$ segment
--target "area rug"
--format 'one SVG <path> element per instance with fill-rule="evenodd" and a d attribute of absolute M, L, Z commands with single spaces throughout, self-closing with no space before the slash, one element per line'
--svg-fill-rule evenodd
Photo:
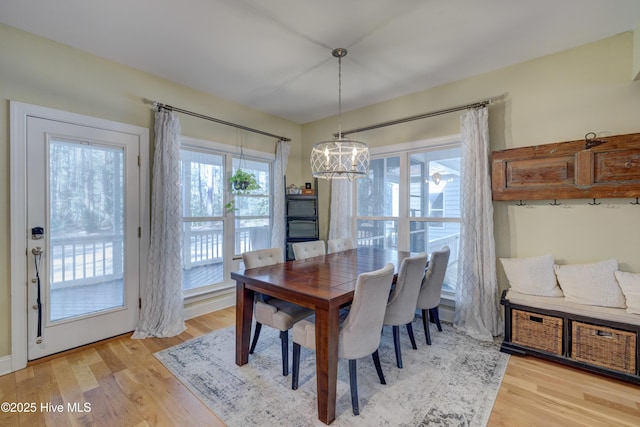
<path fill-rule="evenodd" d="M 397 369 L 390 326 L 384 329 L 379 353 L 387 385 L 380 384 L 371 358 L 360 359 L 357 364 L 360 416 L 352 415 L 347 361 L 339 360 L 335 426 L 485 426 L 489 416 L 508 361 L 508 355 L 499 352 L 500 339 L 490 343 L 477 341 L 455 330 L 451 325 L 443 324 L 443 333 L 432 327 L 432 346 L 426 346 L 421 320 L 413 323 L 419 350 L 412 350 L 405 328 L 401 329 L 403 369 Z M 317 418 L 315 367 L 315 353 L 302 347 L 299 386 L 297 390 L 291 390 L 291 376 L 281 376 L 281 353 L 278 333 L 274 329 L 264 327 L 257 346 L 247 365 L 240 367 L 235 364 L 235 327 L 219 330 L 154 354 L 167 368 L 229 426 L 324 426 Z"/>

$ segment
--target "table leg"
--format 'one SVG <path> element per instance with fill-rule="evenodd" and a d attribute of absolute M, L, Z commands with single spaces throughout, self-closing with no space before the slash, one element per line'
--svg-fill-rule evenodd
<path fill-rule="evenodd" d="M 251 329 L 253 312 L 254 292 L 246 287 L 244 283 L 238 281 L 236 285 L 236 364 L 240 366 L 248 363 L 249 351 L 249 346 L 251 335 Z"/>
<path fill-rule="evenodd" d="M 317 389 L 318 411 L 318 419 L 329 425 L 335 418 L 338 356 L 339 312 L 339 307 L 327 309 L 316 308 L 316 367 Z"/>

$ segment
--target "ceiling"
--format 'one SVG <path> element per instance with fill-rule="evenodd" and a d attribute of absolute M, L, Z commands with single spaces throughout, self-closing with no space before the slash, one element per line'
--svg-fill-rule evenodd
<path fill-rule="evenodd" d="M 342 61 L 342 110 L 346 111 L 443 84 L 598 40 L 633 29 L 640 21 L 640 0 L 235 0 L 1 0 L 0 5 L 0 22 L 226 99 L 300 123 L 304 123 L 336 114 L 338 106 L 338 64 L 330 52 L 337 47 L 347 48 L 349 53 Z M 151 99 L 155 94 L 140 94 Z"/>

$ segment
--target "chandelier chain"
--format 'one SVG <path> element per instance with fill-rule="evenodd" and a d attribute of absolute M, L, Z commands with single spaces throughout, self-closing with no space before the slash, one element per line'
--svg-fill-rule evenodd
<path fill-rule="evenodd" d="M 341 112 L 342 108 L 341 103 L 341 66 L 342 56 L 339 56 L 338 59 L 338 111 L 339 109 L 338 116 L 338 139 L 342 139 L 341 124 Z"/>

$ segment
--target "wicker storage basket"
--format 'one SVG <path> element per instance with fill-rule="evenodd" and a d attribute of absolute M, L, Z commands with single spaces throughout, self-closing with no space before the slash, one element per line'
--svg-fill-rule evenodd
<path fill-rule="evenodd" d="M 572 328 L 571 357 L 576 360 L 582 361 L 614 370 L 634 374 L 636 373 L 636 333 L 600 326 L 573 321 Z"/>
<path fill-rule="evenodd" d="M 562 341 L 563 319 L 556 317 L 514 309 L 512 311 L 512 323 L 511 342 L 524 346 L 560 355 L 562 354 Z"/>

